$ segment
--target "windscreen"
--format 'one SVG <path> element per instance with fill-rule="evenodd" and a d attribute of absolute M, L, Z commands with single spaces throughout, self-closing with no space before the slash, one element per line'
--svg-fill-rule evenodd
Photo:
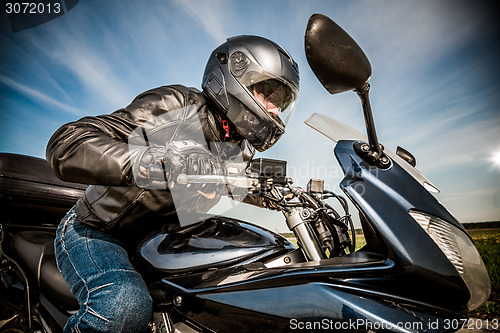
<path fill-rule="evenodd" d="M 306 124 L 335 142 L 339 142 L 341 140 L 348 140 L 369 142 L 367 136 L 339 121 L 317 113 L 314 113 L 309 119 L 305 121 Z M 434 185 L 423 175 L 419 171 L 393 152 L 385 148 L 384 151 L 392 160 L 398 164 L 422 185 L 426 189 L 431 192 L 439 192 L 439 189 Z"/>

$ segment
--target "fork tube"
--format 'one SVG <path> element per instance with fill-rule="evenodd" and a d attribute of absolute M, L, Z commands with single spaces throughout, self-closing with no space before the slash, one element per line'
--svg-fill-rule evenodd
<path fill-rule="evenodd" d="M 315 261 L 320 260 L 325 258 L 320 247 L 318 246 L 319 242 L 310 223 L 307 221 L 307 217 L 311 215 L 307 209 L 299 208 L 295 208 L 287 212 L 283 212 L 286 218 L 289 229 L 293 231 L 305 255 L 309 261 Z"/>

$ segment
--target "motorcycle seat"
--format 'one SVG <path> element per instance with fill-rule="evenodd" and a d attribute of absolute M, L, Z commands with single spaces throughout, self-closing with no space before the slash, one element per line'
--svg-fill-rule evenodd
<path fill-rule="evenodd" d="M 24 267 L 28 269 L 31 275 L 35 277 L 39 287 L 47 298 L 63 306 L 66 310 L 70 311 L 77 310 L 79 306 L 69 287 L 63 277 L 56 264 L 54 249 L 54 234 L 46 231 L 22 231 L 14 235 L 11 245 Z"/>

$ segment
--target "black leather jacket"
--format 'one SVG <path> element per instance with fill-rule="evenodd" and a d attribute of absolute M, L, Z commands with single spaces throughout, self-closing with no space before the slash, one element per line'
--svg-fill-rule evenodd
<path fill-rule="evenodd" d="M 222 126 L 217 114 L 209 108 L 204 95 L 198 90 L 177 85 L 156 88 L 145 92 L 134 99 L 130 105 L 109 115 L 83 118 L 75 122 L 69 123 L 57 130 L 49 141 L 46 152 L 47 162 L 61 180 L 91 184 L 75 207 L 79 220 L 87 224 L 106 230 L 111 230 L 161 216 L 166 216 L 175 212 L 172 196 L 168 189 L 145 189 L 136 185 L 132 169 L 148 145 L 163 145 L 167 142 L 181 140 L 193 140 L 203 144 L 209 143 L 211 151 L 226 160 L 234 158 L 245 168 L 256 151 L 246 140 L 236 140 L 225 137 L 226 131 Z M 218 202 L 219 197 L 209 199 L 203 196 L 194 194 L 187 198 L 190 207 L 197 207 L 197 211 L 206 211 Z"/>

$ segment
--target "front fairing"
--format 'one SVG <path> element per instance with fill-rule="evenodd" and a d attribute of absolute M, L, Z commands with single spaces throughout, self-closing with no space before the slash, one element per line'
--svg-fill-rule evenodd
<path fill-rule="evenodd" d="M 463 311 L 474 308 L 486 300 L 490 289 L 489 279 L 482 261 L 469 236 L 463 227 L 455 218 L 430 192 L 438 192 L 437 188 L 416 169 L 397 155 L 386 149 L 384 151 L 391 161 L 390 167 L 383 169 L 370 165 L 358 155 L 354 146 L 356 142 L 366 142 L 366 136 L 337 121 L 322 115 L 314 114 L 306 123 L 337 143 L 335 150 L 335 154 L 345 174 L 340 186 L 361 213 L 363 226 L 368 225 L 378 239 L 379 247 L 385 246 L 390 259 L 414 276 L 422 275 L 422 282 L 428 284 L 429 288 L 422 290 L 421 297 L 432 294 L 434 289 L 440 290 L 439 294 L 446 298 L 450 293 L 463 300 L 452 305 Z"/>
<path fill-rule="evenodd" d="M 465 308 L 469 295 L 467 288 L 455 268 L 422 228 L 408 213 L 413 209 L 431 214 L 449 222 L 464 232 L 463 227 L 418 181 L 404 170 L 399 164 L 392 160 L 389 169 L 380 169 L 369 165 L 358 156 L 354 150 L 354 141 L 339 141 L 335 149 L 335 154 L 345 174 L 340 186 L 344 193 L 348 196 L 371 226 L 387 249 L 387 254 L 398 266 L 416 276 L 421 275 L 422 283 L 435 286 L 423 291 L 434 293 L 433 289 L 438 286 L 449 288 L 455 296 L 461 295 L 461 307 Z"/>

